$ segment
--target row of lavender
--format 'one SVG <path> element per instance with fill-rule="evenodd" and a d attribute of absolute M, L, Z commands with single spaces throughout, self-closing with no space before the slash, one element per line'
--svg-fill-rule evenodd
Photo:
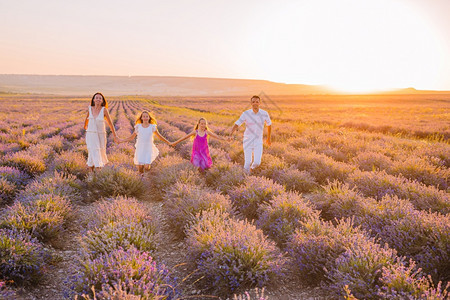
<path fill-rule="evenodd" d="M 75 215 L 76 206 L 81 203 L 83 186 L 82 180 L 87 172 L 83 148 L 82 135 L 81 109 L 70 107 L 61 108 L 60 104 L 53 101 L 49 107 L 43 108 L 32 102 L 22 103 L 21 110 L 23 118 L 9 119 L 2 131 L 2 147 L 8 151 L 0 159 L 1 191 L 0 251 L 1 255 L 0 275 L 2 297 L 12 298 L 15 294 L 5 284 L 16 286 L 25 285 L 39 281 L 51 268 L 57 257 L 53 255 L 53 241 L 66 230 Z M 10 147 L 16 141 L 20 141 L 20 148 Z M 3 111 L 8 111 L 9 103 L 1 103 L 5 106 Z M 45 114 L 48 109 L 51 113 Z M 20 126 L 24 127 L 20 132 Z"/>
<path fill-rule="evenodd" d="M 173 166 L 180 162 L 189 169 L 186 176 L 198 177 L 194 180 L 202 180 L 198 178 L 199 174 L 190 165 L 190 163 L 177 156 L 174 150 L 164 145 L 158 145 L 160 152 L 160 156 L 152 173 L 154 174 L 152 181 L 154 185 L 155 191 L 163 191 L 168 187 L 179 184 L 180 183 L 176 183 L 177 179 L 180 174 L 178 174 L 179 168 Z M 169 125 L 163 121 L 159 121 L 158 124 L 159 130 L 164 134 L 173 137 L 181 137 L 182 133 L 177 129 Z M 141 109 L 138 105 L 134 105 L 127 103 L 124 108 L 130 124 L 134 124 L 134 117 Z M 245 297 L 251 297 L 252 292 L 246 292 L 240 296 L 234 295 L 234 299 L 242 299 Z M 171 228 L 178 228 L 182 225 L 177 225 L 171 218 L 169 221 Z M 118 136 L 125 136 L 130 133 L 118 131 Z M 263 298 L 258 292 L 253 291 L 253 295 Z M 129 151 L 128 146 L 118 145 L 122 149 L 127 148 L 126 152 Z M 126 124 L 125 118 L 123 116 L 121 123 Z M 225 199 L 225 197 L 217 193 L 218 196 Z M 170 205 L 171 201 L 168 201 L 165 206 Z M 190 291 L 184 291 L 184 293 L 190 293 Z M 185 173 L 182 169 L 180 173 Z M 212 196 L 211 201 L 214 201 Z"/>
<path fill-rule="evenodd" d="M 314 198 L 326 197 L 328 188 L 328 181 L 338 180 L 353 188 L 366 198 L 371 197 L 380 201 L 383 197 L 398 197 L 410 201 L 418 209 L 426 211 L 430 209 L 445 215 L 434 214 L 431 218 L 425 212 L 423 218 L 416 219 L 419 225 L 412 226 L 416 228 L 421 227 L 420 232 L 428 232 L 437 224 L 441 224 L 442 232 L 435 238 L 445 242 L 448 238 L 448 220 L 447 213 L 450 208 L 448 193 L 431 186 L 427 186 L 416 181 L 409 180 L 402 176 L 386 175 L 385 170 L 371 171 L 361 170 L 350 164 L 336 161 L 326 155 L 317 153 L 305 148 L 294 148 L 290 143 L 297 143 L 299 137 L 286 140 L 284 149 L 281 142 L 274 143 L 270 148 L 266 149 L 269 154 L 264 155 L 263 164 L 259 174 L 274 180 L 290 189 L 302 192 L 314 192 L 320 196 Z M 234 144 L 230 147 L 226 145 L 218 145 L 231 153 L 233 160 L 241 163 L 242 151 L 239 145 Z M 446 261 L 449 256 L 448 250 L 439 247 L 441 253 L 436 260 L 435 266 L 441 266 L 441 261 Z M 184 131 L 191 129 L 186 121 L 177 117 L 176 121 L 171 121 Z M 448 275 L 437 270 L 432 266 L 426 270 L 437 274 L 439 278 L 446 279 Z M 427 243 L 428 239 L 417 239 L 417 243 L 429 244 L 431 248 L 442 242 Z M 448 182 L 448 175 L 439 177 L 441 182 Z M 407 248 L 422 248 L 422 244 L 408 246 Z M 348 210 L 348 216 L 354 214 L 353 210 Z M 425 219 L 429 220 L 434 219 L 436 224 L 433 224 Z M 362 152 L 356 156 L 361 157 L 366 153 Z M 351 208 L 349 204 L 342 209 Z M 445 270 L 446 265 L 440 268 Z M 442 172 L 443 168 L 436 171 Z M 401 243 L 396 243 L 401 248 Z M 370 198 L 365 202 L 371 202 Z M 327 217 L 333 219 L 333 215 Z M 391 244 L 391 240 L 385 240 Z M 447 174 L 449 169 L 445 168 Z M 416 230 L 409 227 L 411 231 Z"/>
<path fill-rule="evenodd" d="M 76 274 L 69 279 L 70 286 L 66 293 L 66 298 L 80 297 L 84 299 L 125 299 L 132 296 L 138 296 L 142 299 L 171 299 L 176 296 L 175 283 L 168 270 L 165 266 L 154 261 L 152 255 L 157 246 L 156 227 L 152 213 L 135 199 L 144 194 L 144 185 L 140 177 L 130 164 L 132 150 L 129 145 L 109 144 L 109 158 L 112 162 L 112 166 L 106 167 L 85 179 L 89 194 L 87 198 L 93 203 L 92 208 L 85 221 L 85 229 L 79 237 L 81 248 L 79 255 L 79 261 Z M 117 102 L 117 111 L 114 117 L 118 136 L 130 135 L 131 125 L 126 116 L 123 102 Z"/>
<path fill-rule="evenodd" d="M 81 108 L 77 110 L 77 106 L 61 108 L 61 102 L 51 101 L 52 106 L 41 108 L 42 103 L 35 103 L 23 102 L 21 114 L 14 119 L 5 119 L 0 126 L 0 146 L 2 150 L 0 163 L 2 167 L 0 182 L 0 205 L 8 204 L 13 200 L 17 192 L 27 183 L 29 179 L 41 174 L 50 169 L 56 169 L 63 172 L 64 166 L 60 163 L 71 156 L 73 162 L 81 158 L 80 153 L 75 153 L 70 149 L 81 150 L 86 154 L 85 145 L 80 138 L 83 133 L 83 128 Z M 11 103 L 3 101 L 4 113 L 10 110 Z M 77 175 L 82 176 L 86 171 L 83 167 Z M 42 115 L 42 111 L 50 110 L 49 114 Z"/>
<path fill-rule="evenodd" d="M 155 216 L 145 205 L 130 196 L 140 198 L 144 191 L 143 183 L 130 164 L 133 147 L 126 144 L 110 145 L 109 157 L 113 162 L 113 167 L 107 167 L 93 176 L 87 179 L 88 189 L 91 193 L 90 198 L 96 201 L 86 223 L 86 231 L 79 237 L 82 248 L 80 255 L 80 267 L 78 275 L 71 279 L 73 286 L 68 296 L 80 295 L 86 299 L 110 299 L 115 297 L 122 299 L 133 296 L 137 296 L 141 299 L 170 299 L 180 297 L 184 291 L 178 289 L 179 282 L 163 264 L 157 263 L 158 258 L 153 258 L 156 250 L 161 247 L 155 222 Z M 134 111 L 128 107 L 126 103 L 120 102 L 117 117 L 115 124 L 118 136 L 125 137 L 131 133 Z M 161 157 L 166 157 L 171 150 L 160 146 Z M 105 199 L 98 203 L 96 199 Z"/>
<path fill-rule="evenodd" d="M 293 140 L 287 140 L 284 150 L 279 142 L 266 150 L 272 154 L 264 155 L 262 167 L 258 174 L 272 179 L 292 190 L 300 192 L 314 192 L 312 199 L 314 203 L 322 212 L 322 216 L 326 219 L 355 216 L 376 236 L 396 249 L 401 253 L 417 260 L 423 268 L 437 279 L 448 280 L 449 276 L 447 263 L 450 256 L 448 245 L 450 227 L 448 212 L 450 208 L 448 193 L 432 186 L 428 186 L 416 181 L 409 180 L 402 176 L 387 175 L 384 170 L 370 171 L 359 170 L 350 164 L 336 161 L 329 157 L 303 148 L 296 149 L 289 144 Z M 398 200 L 410 209 L 409 214 L 405 212 L 399 216 L 393 213 L 380 213 L 397 205 L 388 203 L 382 199 L 393 199 L 397 197 L 405 200 Z M 174 122 L 178 127 L 184 130 L 189 130 L 189 126 L 178 118 Z M 373 224 L 374 215 L 382 220 L 377 223 L 377 230 L 366 224 Z M 225 150 L 239 152 L 235 146 L 221 145 Z M 330 199 L 329 194 L 342 194 L 338 200 Z M 381 234 L 380 230 L 389 224 L 390 232 Z M 441 181 L 448 182 L 448 176 L 439 177 Z M 360 205 L 355 204 L 356 200 L 353 195 L 357 193 Z M 236 161 L 240 162 L 240 156 L 232 154 Z M 365 152 L 361 152 L 357 157 L 363 156 Z M 297 142 L 299 138 L 294 138 L 293 142 Z M 428 210 L 437 212 L 429 214 Z"/>
<path fill-rule="evenodd" d="M 98 193 L 93 199 L 97 199 L 99 195 L 101 195 L 99 191 L 112 191 L 109 196 L 122 193 L 132 195 L 139 189 L 139 180 L 133 180 L 133 171 L 128 170 L 132 168 L 130 156 L 133 154 L 133 147 L 130 145 L 120 145 L 114 146 L 110 154 L 111 161 L 119 168 L 106 169 L 101 173 L 105 175 L 99 179 L 91 178 L 87 182 L 93 194 Z M 239 181 L 240 168 L 234 167 L 227 162 L 227 157 L 226 152 L 218 148 L 228 149 L 219 143 L 212 150 L 215 161 L 224 164 L 220 167 L 218 164 L 217 173 L 211 172 L 208 178 L 210 187 L 218 181 L 224 192 L 242 181 Z M 125 136 L 130 133 L 130 121 L 126 119 L 125 115 L 117 109 L 115 114 L 111 113 L 115 117 L 117 125 L 121 131 L 121 123 L 126 130 L 122 132 L 119 131 L 119 135 Z M 159 123 L 160 130 L 165 132 L 170 136 L 177 138 L 183 135 L 184 133 L 163 121 Z M 169 186 L 174 182 L 169 172 L 164 165 L 164 161 L 162 159 L 160 163 L 161 169 L 159 180 Z M 127 116 L 132 115 L 139 106 L 135 102 L 133 107 L 127 107 L 128 105 L 121 103 Z M 185 145 L 179 149 L 183 156 L 187 156 L 190 145 Z M 232 169 L 233 171 L 226 176 L 222 177 L 215 175 L 224 174 L 223 170 Z M 277 174 L 269 167 L 263 167 L 263 170 L 273 174 Z M 160 147 L 168 153 L 173 153 L 173 151 L 164 147 Z M 184 177 L 189 178 L 191 177 L 181 172 L 181 181 Z M 82 170 L 84 168 L 72 168 L 69 166 L 65 170 L 76 169 Z M 167 117 L 167 121 L 175 122 L 174 118 Z M 254 206 L 250 205 L 249 211 L 255 211 Z M 230 228 L 235 228 L 232 221 L 231 225 L 227 223 Z M 245 205 L 235 204 L 236 207 L 245 207 Z M 71 161 L 76 165 L 76 162 L 81 163 L 76 159 Z M 74 153 L 80 154 L 78 147 Z M 172 162 L 177 160 L 172 158 L 167 160 Z M 265 199 L 262 203 L 267 203 L 269 199 Z M 185 165 L 189 165 L 186 161 L 182 161 Z M 271 177 L 275 179 L 277 176 L 272 175 Z M 73 156 L 70 155 L 66 157 L 68 159 Z M 224 220 L 230 220 L 227 216 Z M 255 214 L 259 217 L 260 213 Z M 162 110 L 157 113 L 163 113 Z M 271 174 L 263 174 L 268 176 Z M 85 164 L 83 159 L 82 164 Z"/>
<path fill-rule="evenodd" d="M 396 294 L 428 297 L 445 297 L 445 292 L 440 296 L 440 284 L 434 289 L 431 279 L 420 274 L 416 269 L 415 263 L 397 255 L 395 250 L 377 243 L 375 239 L 356 225 L 365 223 L 364 218 L 359 219 L 359 223 L 343 219 L 335 225 L 319 218 L 319 211 L 315 210 L 310 202 L 295 193 L 285 193 L 283 187 L 263 178 L 255 177 L 246 178 L 240 168 L 222 160 L 208 174 L 206 183 L 230 196 L 231 201 L 222 195 L 203 187 L 204 183 L 198 181 L 192 172 L 181 167 L 190 168 L 188 163 L 171 158 L 166 162 L 175 165 L 169 174 L 179 174 L 179 179 L 164 175 L 171 166 L 166 164 L 156 181 L 163 179 L 158 188 L 163 190 L 178 180 L 186 184 L 177 183 L 167 191 L 165 196 L 167 211 L 177 232 L 188 235 L 187 241 L 192 247 L 191 254 L 206 277 L 215 280 L 213 285 L 233 290 L 241 285 L 262 284 L 269 279 L 268 273 L 276 273 L 282 260 L 270 241 L 252 240 L 250 236 L 258 236 L 243 229 L 252 225 L 240 220 L 232 221 L 237 216 L 244 216 L 248 220 L 256 220 L 256 224 L 281 247 L 288 250 L 306 277 L 320 280 L 326 279 L 330 286 L 340 293 L 347 284 L 356 295 L 363 297 L 384 297 Z M 438 246 L 439 250 L 429 255 L 426 250 L 413 258 L 421 258 L 421 262 L 426 263 L 435 254 L 441 255 L 431 263 L 433 267 L 441 267 L 448 254 L 447 243 L 442 238 L 449 237 L 444 226 L 442 234 L 430 240 L 431 248 Z M 245 262 L 245 258 L 255 263 L 251 254 L 268 260 L 256 266 L 266 265 L 258 271 L 252 269 Z M 431 217 L 424 213 L 416 224 L 423 227 L 423 220 L 436 218 L 436 222 L 445 225 L 446 220 L 443 215 L 436 214 Z M 395 199 L 384 201 L 394 207 L 398 200 L 415 212 L 414 217 L 423 212 L 414 210 L 408 201 Z M 251 247 L 255 245 L 265 245 L 266 257 Z M 261 171 L 263 175 L 274 174 L 274 170 L 264 165 Z M 182 135 L 191 128 L 179 126 L 185 132 L 177 132 L 172 129 L 171 134 Z M 384 216 L 375 207 L 371 212 L 375 215 L 373 219 Z M 390 224 L 399 236 L 403 234 L 397 226 Z M 345 206 L 341 209 L 351 216 L 353 211 L 347 211 Z M 226 236 L 231 232 L 238 232 L 237 236 Z M 443 266 L 439 271 L 446 272 L 447 268 Z M 239 245 L 243 240 L 239 233 L 245 236 L 243 244 Z M 207 211 L 203 214 L 195 215 L 199 211 Z M 380 229 L 385 224 L 375 224 Z M 220 211 L 208 211 L 211 207 Z M 372 263 L 364 264 L 365 259 Z M 366 202 L 361 197 L 361 204 Z M 176 121 L 168 119 L 174 123 L 180 123 Z M 331 191 L 325 187 L 325 192 Z"/>

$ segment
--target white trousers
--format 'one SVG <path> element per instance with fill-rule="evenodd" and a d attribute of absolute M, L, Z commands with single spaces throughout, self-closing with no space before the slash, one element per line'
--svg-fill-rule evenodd
<path fill-rule="evenodd" d="M 257 167 L 261 164 L 261 161 L 263 149 L 263 142 L 261 141 L 257 141 L 245 142 L 245 140 L 243 144 L 244 152 L 244 157 L 245 159 L 244 168 L 248 171 Z M 252 155 L 253 157 L 253 163 L 252 160 Z"/>

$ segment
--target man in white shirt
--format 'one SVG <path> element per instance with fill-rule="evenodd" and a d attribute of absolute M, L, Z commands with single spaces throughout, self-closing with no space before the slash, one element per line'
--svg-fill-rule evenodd
<path fill-rule="evenodd" d="M 260 165 L 263 149 L 263 138 L 264 124 L 266 124 L 268 129 L 266 142 L 269 147 L 271 143 L 271 121 L 268 113 L 265 111 L 259 108 L 261 100 L 259 96 L 252 96 L 251 101 L 252 108 L 243 112 L 232 128 L 230 134 L 232 135 L 243 122 L 247 125 L 244 133 L 243 144 L 245 161 L 244 168 L 247 172 L 249 172 Z M 252 161 L 252 154 L 253 156 L 253 164 Z"/>

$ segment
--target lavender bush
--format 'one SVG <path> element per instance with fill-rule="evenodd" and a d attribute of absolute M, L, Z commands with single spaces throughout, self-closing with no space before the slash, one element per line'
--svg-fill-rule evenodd
<path fill-rule="evenodd" d="M 231 202 L 229 197 L 202 187 L 195 185 L 185 184 L 177 182 L 169 189 L 167 191 L 164 197 L 165 201 L 164 208 L 172 228 L 178 236 L 184 237 L 186 225 L 193 221 L 198 213 L 203 210 L 212 209 L 220 210 L 226 212 L 232 212 Z"/>
<path fill-rule="evenodd" d="M 261 230 L 244 220 L 233 219 L 228 213 L 214 210 L 209 210 L 197 215 L 198 219 L 187 231 L 186 243 L 189 257 L 195 263 L 200 274 L 204 275 L 206 280 L 210 280 L 212 286 L 220 292 L 227 292 L 257 286 L 261 287 L 265 284 L 279 272 L 282 265 L 283 259 L 273 242 L 266 239 Z"/>
<path fill-rule="evenodd" d="M 300 226 L 300 222 L 310 219 L 317 219 L 319 216 L 319 212 L 313 209 L 310 203 L 300 195 L 293 192 L 283 193 L 276 196 L 268 203 L 261 205 L 258 211 L 259 216 L 260 216 L 257 222 L 257 226 L 262 229 L 265 233 L 281 247 L 283 247 L 295 230 Z"/>
<path fill-rule="evenodd" d="M 28 152 L 24 150 L 24 151 L 15 152 L 15 153 L 5 156 L 3 160 L 4 165 L 17 168 L 23 171 L 32 176 L 42 174 L 46 169 L 46 165 L 44 159 L 40 158 L 41 157 L 34 156 Z"/>
<path fill-rule="evenodd" d="M 10 202 L 14 197 L 16 193 L 16 185 L 2 177 L 0 177 L 0 205 L 2 205 Z"/>
<path fill-rule="evenodd" d="M 294 232 L 287 244 L 287 249 L 300 273 L 306 280 L 316 283 L 323 280 L 327 271 L 335 268 L 336 259 L 350 247 L 356 238 L 360 239 L 362 242 L 369 241 L 369 237 L 367 237 L 363 231 L 353 225 L 349 219 L 340 220 L 335 227 L 332 223 L 313 218 L 303 222 L 300 222 L 300 226 Z"/>
<path fill-rule="evenodd" d="M 62 130 L 60 133 L 61 136 L 70 141 L 72 141 L 81 138 L 82 134 L 84 131 L 83 127 L 79 125 L 73 125 L 75 126 L 68 127 Z"/>
<path fill-rule="evenodd" d="M 56 172 L 45 173 L 31 182 L 26 186 L 25 190 L 21 191 L 18 197 L 22 200 L 26 201 L 27 198 L 33 198 L 37 195 L 44 194 L 52 194 L 61 196 L 71 200 L 72 201 L 77 202 L 81 201 L 82 197 L 81 188 L 82 190 L 82 183 L 75 176 L 68 174 Z"/>
<path fill-rule="evenodd" d="M 63 148 L 65 143 L 64 144 L 65 140 L 64 137 L 56 135 L 49 138 L 47 138 L 42 140 L 42 144 L 47 145 L 51 147 L 53 151 L 60 152 L 61 152 Z"/>
<path fill-rule="evenodd" d="M 255 175 L 263 176 L 275 180 L 279 175 L 282 171 L 288 167 L 286 163 L 281 158 L 268 154 L 264 155 L 264 156 L 260 166 L 257 170 L 257 172 Z"/>
<path fill-rule="evenodd" d="M 410 200 L 417 209 L 426 210 L 430 209 L 433 211 L 440 212 L 445 214 L 450 212 L 450 199 L 447 193 L 431 186 L 427 186 L 423 184 L 409 180 L 405 178 L 386 174 L 386 171 L 376 172 L 364 172 L 358 170 L 349 175 L 348 182 L 351 187 L 356 187 L 363 195 L 380 199 L 385 195 L 397 195 L 398 197 Z"/>
<path fill-rule="evenodd" d="M 401 175 L 409 179 L 418 181 L 427 185 L 435 186 L 445 191 L 449 186 L 448 182 L 450 174 L 450 168 L 437 167 L 432 164 L 426 160 L 421 158 L 413 157 L 410 156 L 404 159 L 394 162 L 391 173 L 395 175 Z"/>
<path fill-rule="evenodd" d="M 52 167 L 59 172 L 75 175 L 80 180 L 84 179 L 87 174 L 88 174 L 89 170 L 86 165 L 86 160 L 82 153 L 74 151 L 66 151 L 57 156 L 56 156 L 52 163 Z"/>
<path fill-rule="evenodd" d="M 324 186 L 322 190 L 315 193 L 311 196 L 311 201 L 321 212 L 322 217 L 327 220 L 340 219 L 346 217 L 356 216 L 360 215 L 363 208 L 368 202 L 372 203 L 376 203 L 376 200 L 363 197 L 360 192 L 353 188 L 350 188 L 348 184 L 342 183 L 338 181 L 333 181 Z"/>
<path fill-rule="evenodd" d="M 136 223 L 132 220 L 126 221 L 110 222 L 100 227 L 90 230 L 84 235 L 80 239 L 83 255 L 92 258 L 100 257 L 99 255 L 111 253 L 113 251 L 120 248 L 127 250 L 133 247 L 141 251 L 152 252 L 157 248 L 157 242 L 155 236 L 156 230 L 152 223 L 148 223 L 144 224 L 140 223 Z"/>
<path fill-rule="evenodd" d="M 370 151 L 364 151 L 366 152 L 361 152 L 351 160 L 360 169 L 364 171 L 381 170 L 388 170 L 392 167 L 393 163 L 391 159 L 382 153 Z"/>
<path fill-rule="evenodd" d="M 63 230 L 63 226 L 69 217 L 72 211 L 72 209 L 70 201 L 64 197 L 58 195 L 48 194 L 38 194 L 34 198 L 30 198 L 25 202 L 15 202 L 13 206 L 9 207 L 2 216 L 2 221 L 0 222 L 0 226 L 12 229 L 16 229 L 28 232 L 35 237 L 43 241 L 48 240 L 56 236 Z"/>
<path fill-rule="evenodd" d="M 257 219 L 258 217 L 257 210 L 262 204 L 267 203 L 276 196 L 284 192 L 284 187 L 276 183 L 269 179 L 263 177 L 249 176 L 245 179 L 245 183 L 228 192 L 235 208 L 246 217 L 250 219 Z"/>
<path fill-rule="evenodd" d="M 274 176 L 273 180 L 278 183 L 284 186 L 288 190 L 300 192 L 300 193 L 305 192 L 310 192 L 317 188 L 318 184 L 312 175 L 307 171 L 301 171 L 293 167 L 289 167 L 284 169 L 277 173 L 277 176 Z"/>
<path fill-rule="evenodd" d="M 200 185 L 203 185 L 204 183 L 203 179 L 199 176 L 198 172 L 194 166 L 188 161 L 181 158 L 177 156 L 166 156 L 159 161 L 156 167 L 157 173 L 154 178 L 154 184 L 157 190 L 162 192 L 169 188 L 177 182 L 188 183 Z"/>
<path fill-rule="evenodd" d="M 47 254 L 44 250 L 41 244 L 34 239 L 29 234 L 8 229 L 0 229 L 0 274 L 2 274 L 3 279 L 12 280 L 18 283 L 37 282 L 41 277 L 45 268 L 45 262 L 48 258 Z"/>
<path fill-rule="evenodd" d="M 133 161 L 133 156 L 124 153 L 120 151 L 116 151 L 114 152 L 113 152 L 108 155 L 108 159 L 111 164 L 117 167 L 132 170 L 136 170 L 136 166 Z"/>
<path fill-rule="evenodd" d="M 86 183 L 90 196 L 86 201 L 95 201 L 103 197 L 125 196 L 134 197 L 140 197 L 144 192 L 144 185 L 141 178 L 137 172 L 123 168 L 107 166 L 96 172 L 91 176 L 87 178 Z"/>
<path fill-rule="evenodd" d="M 15 168 L 11 167 L 0 166 L 0 178 L 2 178 L 14 184 L 15 186 L 20 187 L 26 184 L 27 182 L 30 178 L 27 174 Z"/>
<path fill-rule="evenodd" d="M 399 253 L 415 260 L 424 271 L 430 274 L 436 279 L 444 279 L 449 278 L 450 274 L 450 216 L 415 210 L 407 201 L 399 199 L 395 197 L 386 196 L 381 200 L 379 205 L 366 207 L 364 218 L 360 222 L 376 236 L 380 238 L 398 251 Z"/>
<path fill-rule="evenodd" d="M 384 266 L 382 269 L 382 274 L 379 280 L 380 282 L 380 286 L 377 293 L 377 296 L 382 299 L 417 299 L 442 300 L 447 299 L 450 295 L 449 291 L 450 287 L 450 283 L 443 287 L 441 281 L 435 286 L 431 278 L 422 274 L 421 269 L 416 267 L 416 263 L 414 261 L 410 260 L 408 265 L 403 262 L 388 267 Z"/>
<path fill-rule="evenodd" d="M 247 176 L 241 166 L 237 164 L 224 162 L 220 162 L 213 165 L 213 167 L 209 170 L 206 175 L 206 183 L 210 186 L 223 192 L 226 193 L 231 190 L 235 186 L 242 184 L 245 180 Z"/>
<path fill-rule="evenodd" d="M 328 180 L 332 180 L 336 179 L 342 181 L 346 179 L 348 175 L 353 169 L 353 167 L 347 164 L 342 162 L 338 162 L 327 156 L 322 154 L 319 154 L 313 151 L 302 151 L 296 158 L 295 164 L 299 170 L 305 170 L 311 173 L 312 176 L 316 179 L 318 183 L 323 184 Z"/>
<path fill-rule="evenodd" d="M 355 297 L 365 299 L 372 299 L 376 298 L 379 286 L 381 285 L 380 279 L 383 267 L 390 267 L 397 262 L 397 255 L 396 251 L 386 246 L 381 246 L 373 241 L 357 236 L 350 237 L 349 243 L 345 250 L 335 261 L 334 265 L 326 275 L 326 277 L 330 282 L 330 288 L 337 293 L 341 292 L 346 284 Z"/>
<path fill-rule="evenodd" d="M 111 289 L 126 291 L 127 295 L 143 296 L 146 295 L 151 299 L 171 299 L 175 296 L 174 289 L 174 282 L 171 277 L 167 268 L 163 265 L 158 265 L 147 252 L 142 252 L 132 247 L 128 250 L 118 249 L 94 259 L 85 259 L 80 266 L 79 274 L 74 283 L 74 293 L 80 295 L 85 294 L 93 297 L 92 290 L 96 291 L 97 299 L 108 299 L 108 295 L 114 293 Z"/>
<path fill-rule="evenodd" d="M 136 224 L 141 224 L 147 226 L 153 226 L 153 219 L 150 211 L 135 199 L 121 196 L 105 199 L 101 201 L 94 203 L 89 215 L 87 227 L 89 229 L 93 229 L 101 227 L 108 223 L 123 222 L 132 222 Z"/>

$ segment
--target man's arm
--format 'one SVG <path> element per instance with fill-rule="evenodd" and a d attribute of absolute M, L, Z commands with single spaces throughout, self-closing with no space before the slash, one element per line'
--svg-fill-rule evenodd
<path fill-rule="evenodd" d="M 266 143 L 269 147 L 271 144 L 271 127 L 272 123 L 269 115 L 267 112 L 266 120 L 265 121 L 267 125 L 267 138 Z"/>
<path fill-rule="evenodd" d="M 239 126 L 236 124 L 234 124 L 231 130 L 230 135 L 234 135 L 232 134 L 237 130 Z"/>
<path fill-rule="evenodd" d="M 231 129 L 230 135 L 232 135 L 238 128 L 241 124 L 245 122 L 245 117 L 244 113 L 246 112 L 243 112 L 239 118 L 235 123 Z"/>
<path fill-rule="evenodd" d="M 267 128 L 267 138 L 266 143 L 269 147 L 271 144 L 271 125 L 268 125 Z"/>

